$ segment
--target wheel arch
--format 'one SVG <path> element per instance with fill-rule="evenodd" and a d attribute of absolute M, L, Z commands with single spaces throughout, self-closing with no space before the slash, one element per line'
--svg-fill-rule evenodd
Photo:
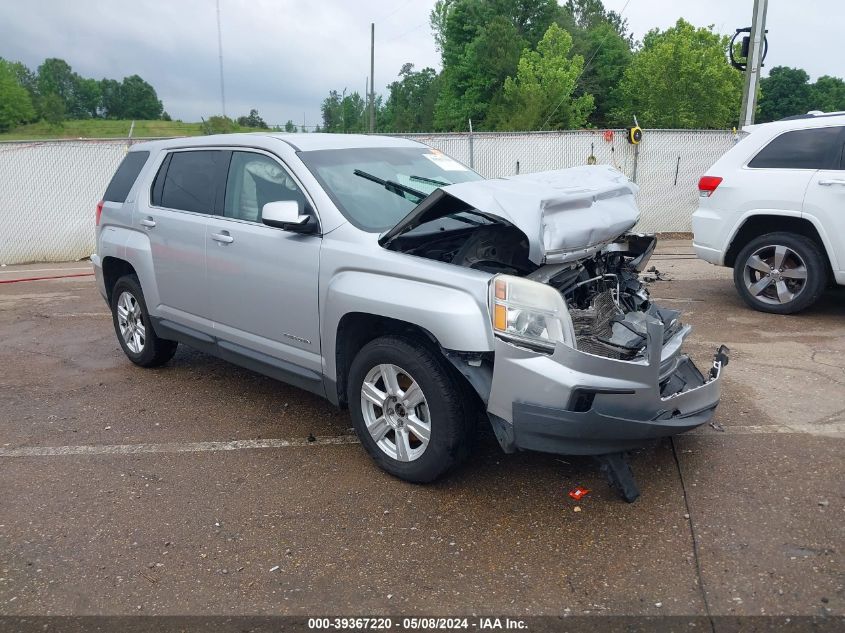
<path fill-rule="evenodd" d="M 413 340 L 425 346 L 436 353 L 442 355 L 440 344 L 432 333 L 419 325 L 393 318 L 364 312 L 351 312 L 344 315 L 338 324 L 335 340 L 335 373 L 334 388 L 327 386 L 326 390 L 327 396 L 342 408 L 346 408 L 348 404 L 346 395 L 350 365 L 357 354 L 367 343 L 384 336 L 393 335 Z"/>
<path fill-rule="evenodd" d="M 777 232 L 786 232 L 801 235 L 815 242 L 825 255 L 829 275 L 833 272 L 831 257 L 831 253 L 815 224 L 809 219 L 801 217 L 785 215 L 763 214 L 759 215 L 753 215 L 745 219 L 739 228 L 732 237 L 724 259 L 725 266 L 733 268 L 739 253 L 750 241 L 765 234 Z"/>
<path fill-rule="evenodd" d="M 130 262 L 120 258 L 111 256 L 108 256 L 102 259 L 103 278 L 108 302 L 111 306 L 113 289 L 117 281 L 122 277 L 128 275 L 137 275 L 137 272 Z"/>

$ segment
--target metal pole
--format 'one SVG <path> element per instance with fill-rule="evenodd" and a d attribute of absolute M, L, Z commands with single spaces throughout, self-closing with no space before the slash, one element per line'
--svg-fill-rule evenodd
<path fill-rule="evenodd" d="M 369 129 L 370 133 L 375 132 L 375 106 L 374 83 L 374 23 L 371 23 L 371 61 L 370 84 L 370 106 Z"/>
<path fill-rule="evenodd" d="M 220 84 L 222 111 L 223 116 L 226 117 L 226 109 L 224 83 L 223 62 L 222 39 L 221 19 L 220 8 L 220 0 L 216 0 L 217 25 L 218 35 L 219 62 Z"/>
<path fill-rule="evenodd" d="M 763 47 L 765 35 L 765 23 L 768 0 L 754 0 L 753 14 L 748 56 L 740 119 L 740 128 L 754 124 L 757 93 L 762 62 Z"/>
<path fill-rule="evenodd" d="M 469 156 L 470 168 L 474 169 L 474 142 L 472 122 L 469 118 Z"/>

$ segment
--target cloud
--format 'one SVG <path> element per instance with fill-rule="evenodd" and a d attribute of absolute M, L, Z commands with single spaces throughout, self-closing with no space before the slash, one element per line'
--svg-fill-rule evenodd
<path fill-rule="evenodd" d="M 428 15 L 434 0 L 399 3 L 384 0 L 362 3 L 339 0 L 308 2 L 301 0 L 220 0 L 227 115 L 239 116 L 256 107 L 267 122 L 319 123 L 319 105 L 330 89 L 364 92 L 369 69 L 370 22 L 376 21 L 376 92 L 384 92 L 404 62 L 435 66 L 439 61 L 428 26 Z M 33 0 L 0 5 L 0 57 L 22 61 L 33 69 L 47 57 L 63 57 L 81 76 L 119 78 L 139 73 L 155 87 L 167 110 L 175 118 L 194 120 L 221 112 L 215 0 L 155 0 L 113 1 L 77 0 L 73 2 Z"/>

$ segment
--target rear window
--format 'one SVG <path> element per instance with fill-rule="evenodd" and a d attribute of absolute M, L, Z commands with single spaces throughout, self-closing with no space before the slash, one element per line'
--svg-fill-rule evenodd
<path fill-rule="evenodd" d="M 838 169 L 842 148 L 841 127 L 825 127 L 787 132 L 775 138 L 750 161 L 748 166 L 752 168 L 806 169 Z"/>
<path fill-rule="evenodd" d="M 181 151 L 172 153 L 162 165 L 153 188 L 153 204 L 167 208 L 209 214 L 214 212 L 217 173 L 223 154 L 220 150 Z"/>
<path fill-rule="evenodd" d="M 113 202 L 124 203 L 133 185 L 149 156 L 149 152 L 145 151 L 136 151 L 127 153 L 110 182 L 107 188 L 103 200 Z"/>

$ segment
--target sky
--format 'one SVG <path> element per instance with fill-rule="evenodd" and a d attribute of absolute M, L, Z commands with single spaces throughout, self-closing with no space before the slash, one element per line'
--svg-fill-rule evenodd
<path fill-rule="evenodd" d="M 427 19 L 435 0 L 220 0 L 226 113 L 235 118 L 255 107 L 269 124 L 284 124 L 288 119 L 311 126 L 320 122 L 320 103 L 330 90 L 364 93 L 370 58 L 370 22 L 376 22 L 375 92 L 384 94 L 404 62 L 439 68 L 439 59 Z M 0 0 L 0 58 L 23 62 L 34 70 L 46 57 L 63 57 L 81 76 L 119 79 L 136 73 L 152 83 L 172 118 L 193 121 L 221 112 L 216 0 Z M 770 0 L 767 21 L 770 49 L 765 67 L 784 65 L 803 67 L 813 79 L 826 74 L 845 77 L 845 48 L 840 33 L 845 14 L 843 0 Z M 653 27 L 668 28 L 681 16 L 697 26 L 712 25 L 726 35 L 751 24 L 752 0 L 604 0 L 606 8 L 622 12 L 637 40 Z"/>

